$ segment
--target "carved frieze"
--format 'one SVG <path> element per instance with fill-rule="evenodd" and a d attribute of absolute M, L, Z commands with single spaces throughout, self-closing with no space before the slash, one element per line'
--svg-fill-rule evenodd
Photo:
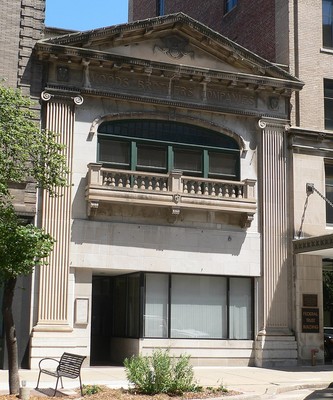
<path fill-rule="evenodd" d="M 172 35 L 162 39 L 163 44 L 161 46 L 155 45 L 154 48 L 154 52 L 159 51 L 169 56 L 170 58 L 178 60 L 183 58 L 185 56 L 189 56 L 194 59 L 194 52 L 187 50 L 188 41 L 181 37 L 176 35 Z"/>
<path fill-rule="evenodd" d="M 179 100 L 191 103 L 197 103 L 228 108 L 239 108 L 251 110 L 258 110 L 257 94 L 236 89 L 230 89 L 226 87 L 216 85 L 208 81 L 198 82 L 188 81 L 182 80 L 177 77 L 163 77 L 127 74 L 116 73 L 97 70 L 90 70 L 90 80 L 91 88 L 115 92 L 133 94 L 144 96 L 155 97 L 159 99 L 164 98 L 174 100 Z"/>
<path fill-rule="evenodd" d="M 215 79 L 211 79 L 209 74 L 204 74 L 200 79 L 184 77 L 180 70 L 172 74 L 163 72 L 157 75 L 147 66 L 142 73 L 133 73 L 134 69 L 127 71 L 117 68 L 108 69 L 91 66 L 89 62 L 83 62 L 84 67 L 80 75 L 78 67 L 72 71 L 67 71 L 67 67 L 56 68 L 56 75 L 49 82 L 50 87 L 59 88 L 60 91 L 65 91 L 67 84 L 70 92 L 75 88 L 81 92 L 122 98 L 147 101 L 155 103 L 166 103 L 170 105 L 200 108 L 205 109 L 211 109 L 218 111 L 230 111 L 241 114 L 250 115 L 264 115 L 275 118 L 285 118 L 287 110 L 285 96 L 271 95 L 262 90 L 251 90 L 243 85 L 238 85 L 237 80 L 230 84 L 221 84 Z M 71 78 L 69 82 L 64 82 L 67 77 Z M 42 100 L 48 101 L 46 97 L 42 95 Z"/>

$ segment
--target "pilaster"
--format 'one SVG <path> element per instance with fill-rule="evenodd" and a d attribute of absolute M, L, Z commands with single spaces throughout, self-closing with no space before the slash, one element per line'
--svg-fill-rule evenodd
<path fill-rule="evenodd" d="M 42 226 L 56 241 L 54 248 L 48 260 L 48 265 L 40 269 L 38 319 L 37 324 L 34 328 L 34 331 L 56 331 L 71 330 L 68 318 L 68 295 L 69 261 L 70 232 L 71 222 L 71 178 L 69 177 L 68 187 L 57 189 L 57 196 L 51 197 L 45 192 L 43 196 L 42 215 Z M 59 133 L 58 141 L 65 145 L 65 153 L 68 167 L 70 171 L 72 167 L 73 138 L 75 109 L 75 104 L 82 104 L 83 100 L 81 96 L 71 97 L 43 92 L 41 96 L 45 103 L 46 113 L 46 124 L 45 128 L 51 131 Z"/>
<path fill-rule="evenodd" d="M 256 353 L 257 365 L 263 366 L 268 365 L 279 365 L 284 364 L 286 360 L 288 365 L 297 358 L 295 339 L 289 340 L 292 333 L 290 329 L 290 298 L 289 281 L 288 235 L 289 229 L 288 200 L 287 160 L 286 137 L 285 133 L 289 128 L 285 120 L 271 119 L 266 118 L 259 121 L 259 126 L 261 130 L 261 151 L 259 165 L 260 180 L 262 248 L 262 272 L 261 287 L 258 295 L 261 308 L 259 315 L 259 326 L 260 330 L 257 342 Z M 286 341 L 286 346 L 281 342 Z"/>

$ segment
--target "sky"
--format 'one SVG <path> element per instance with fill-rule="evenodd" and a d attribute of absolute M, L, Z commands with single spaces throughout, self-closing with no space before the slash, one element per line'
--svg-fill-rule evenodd
<path fill-rule="evenodd" d="M 46 16 L 45 25 L 49 27 L 53 27 L 76 30 L 88 30 L 128 22 L 128 0 L 46 0 Z"/>

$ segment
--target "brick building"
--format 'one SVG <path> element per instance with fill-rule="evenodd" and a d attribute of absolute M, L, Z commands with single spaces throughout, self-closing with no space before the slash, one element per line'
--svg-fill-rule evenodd
<path fill-rule="evenodd" d="M 45 0 L 22 0 L 18 1 L 5 0 L 1 1 L 0 15 L 1 25 L 0 46 L 1 58 L 0 69 L 0 79 L 2 84 L 15 88 L 19 88 L 24 95 L 31 97 L 34 102 L 38 119 L 40 111 L 39 101 L 42 82 L 42 73 L 41 64 L 34 58 L 33 49 L 37 41 L 43 37 L 45 10 Z M 31 290 L 31 278 L 23 278 L 18 281 L 14 306 L 17 318 L 16 322 L 19 350 L 19 360 L 21 365 L 27 367 L 29 363 L 30 312 Z M 14 206 L 20 216 L 32 222 L 35 218 L 36 212 L 36 191 L 31 181 L 20 184 L 11 185 L 11 193 L 14 197 Z M 0 366 L 6 365 L 6 354 L 4 350 L 4 342 L 2 324 L 0 324 Z"/>
<path fill-rule="evenodd" d="M 212 0 L 205 2 L 194 0 L 129 0 L 129 21 L 133 21 L 157 16 L 175 13 L 182 12 L 201 22 L 216 31 L 227 36 L 232 40 L 266 59 L 275 62 L 276 46 L 275 38 L 276 32 L 281 30 L 280 26 L 283 18 L 276 18 L 275 13 L 275 2 L 279 8 L 284 1 L 266 0 L 246 1 L 238 0 L 237 5 L 235 0 Z M 264 16 L 264 18 L 258 18 L 258 16 Z"/>

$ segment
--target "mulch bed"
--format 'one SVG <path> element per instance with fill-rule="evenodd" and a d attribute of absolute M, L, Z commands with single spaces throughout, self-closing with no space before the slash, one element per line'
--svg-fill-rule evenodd
<path fill-rule="evenodd" d="M 189 392 L 176 396 L 170 396 L 166 394 L 144 395 L 123 389 L 110 389 L 103 386 L 101 391 L 97 393 L 85 396 L 85 399 L 94 400 L 169 400 L 204 399 L 226 397 L 236 395 L 241 393 L 234 391 L 221 391 L 214 389 L 205 388 L 199 392 Z M 47 398 L 53 397 L 45 394 L 44 391 L 39 392 L 33 391 L 30 395 L 30 400 L 41 400 L 42 397 Z M 80 394 L 74 395 L 67 395 L 57 391 L 56 397 L 60 397 L 70 399 L 80 398 Z M 0 395 L 0 400 L 17 400 L 20 396 L 12 395 Z"/>

